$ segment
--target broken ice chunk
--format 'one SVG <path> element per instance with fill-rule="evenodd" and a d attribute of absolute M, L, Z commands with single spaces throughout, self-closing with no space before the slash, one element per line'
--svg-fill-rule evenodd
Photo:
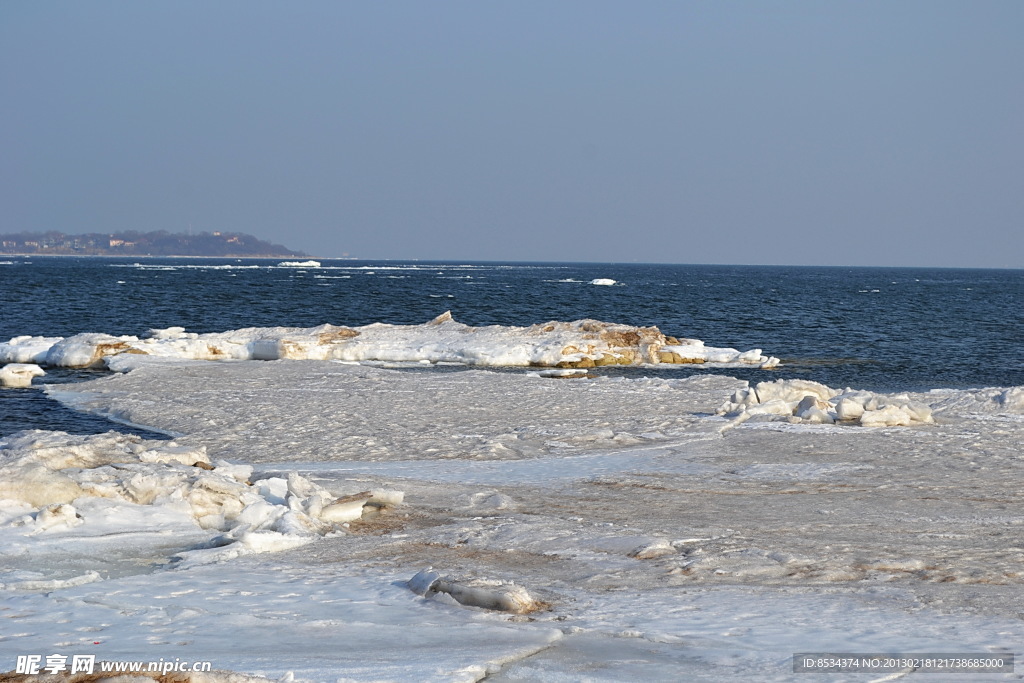
<path fill-rule="evenodd" d="M 407 584 L 413 592 L 428 598 L 443 595 L 449 596 L 461 605 L 520 614 L 524 614 L 536 611 L 545 607 L 544 603 L 532 597 L 526 589 L 511 582 L 491 581 L 476 579 L 455 581 L 442 576 L 430 567 L 417 573 Z"/>
<path fill-rule="evenodd" d="M 0 386 L 12 388 L 25 388 L 31 386 L 32 378 L 36 376 L 41 376 L 46 374 L 40 366 L 33 364 L 11 363 L 0 368 Z"/>
<path fill-rule="evenodd" d="M 361 518 L 364 505 L 373 498 L 369 491 L 356 494 L 340 498 L 329 504 L 322 507 L 318 515 L 321 520 L 332 523 L 341 524 Z"/>

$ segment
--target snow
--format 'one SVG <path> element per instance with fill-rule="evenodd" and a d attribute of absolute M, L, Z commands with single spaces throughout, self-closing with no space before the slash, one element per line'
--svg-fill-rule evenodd
<path fill-rule="evenodd" d="M 12 669 L 17 654 L 90 653 L 112 660 L 210 660 L 216 668 L 251 675 L 314 681 L 626 680 L 793 680 L 792 654 L 809 651 L 1021 653 L 1024 631 L 1018 610 L 1024 554 L 1015 539 L 1024 521 L 1018 507 L 1024 433 L 1020 387 L 885 395 L 791 380 L 753 385 L 714 374 L 683 379 L 582 377 L 559 382 L 528 372 L 416 372 L 311 360 L 219 363 L 123 354 L 127 373 L 49 390 L 70 405 L 183 435 L 166 442 L 114 434 L 79 437 L 27 431 L 7 438 L 0 453 L 0 499 L 0 656 Z M 885 413 L 890 405 L 914 419 L 910 428 L 860 428 L 838 412 Z M 714 414 L 724 403 L 750 418 L 725 430 L 737 417 Z M 1013 674 L 986 674 L 983 680 L 1014 680 Z"/>
<path fill-rule="evenodd" d="M 249 328 L 219 333 L 195 334 L 178 327 L 149 331 L 145 337 L 85 333 L 66 338 L 17 337 L 0 346 L 0 362 L 34 362 L 53 367 L 113 367 L 111 360 L 127 354 L 193 360 L 254 360 L 305 359 L 318 360 L 453 363 L 481 366 L 593 367 L 597 365 L 631 365 L 691 362 L 705 362 L 773 367 L 779 363 L 777 358 L 763 356 L 760 349 L 745 351 L 707 347 L 700 340 L 678 340 L 664 335 L 655 327 L 641 328 L 592 320 L 556 321 L 524 327 L 498 326 L 473 327 L 456 322 L 448 311 L 429 322 L 421 325 L 396 325 L 377 323 L 354 328 L 327 324 L 311 328 Z"/>

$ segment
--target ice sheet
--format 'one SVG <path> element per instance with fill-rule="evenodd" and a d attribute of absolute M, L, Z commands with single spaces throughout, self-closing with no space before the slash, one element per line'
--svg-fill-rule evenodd
<path fill-rule="evenodd" d="M 698 462 L 687 462 L 685 456 L 680 457 L 683 445 L 662 448 L 641 448 L 632 450 L 580 455 L 565 455 L 537 460 L 463 461 L 455 468 L 448 460 L 417 460 L 393 462 L 308 462 L 269 463 L 260 466 L 257 471 L 265 475 L 276 474 L 288 469 L 312 475 L 336 477 L 369 476 L 446 483 L 457 483 L 484 486 L 551 485 L 604 476 L 613 476 L 628 472 L 670 472 L 698 475 L 718 471 Z"/>
<path fill-rule="evenodd" d="M 265 561 L 243 558 L 228 564 L 123 578 L 64 589 L 58 593 L 6 596 L 0 618 L 11 625 L 0 638 L 0 657 L 13 663 L 13 653 L 91 653 L 110 661 L 212 661 L 214 668 L 242 671 L 277 679 L 290 673 L 302 681 L 475 681 L 505 663 L 539 651 L 563 635 L 552 624 L 519 623 L 507 615 L 452 607 L 417 596 L 403 584 L 408 576 L 385 569 L 329 564 L 306 557 L 300 563 L 276 557 Z"/>
<path fill-rule="evenodd" d="M 685 379 L 560 379 L 489 371 L 422 372 L 308 361 L 218 363 L 143 361 L 130 373 L 60 388 L 59 398 L 76 406 L 182 434 L 177 449 L 205 449 L 209 458 L 253 465 L 252 481 L 267 505 L 281 504 L 286 472 L 300 470 L 312 486 L 336 492 L 402 489 L 405 502 L 295 548 L 235 557 L 214 546 L 209 562 L 170 561 L 182 548 L 148 543 L 146 565 L 118 572 L 100 554 L 63 556 L 54 535 L 62 517 L 54 510 L 52 531 L 19 538 L 18 557 L 27 558 L 0 593 L 0 661 L 24 652 L 99 649 L 112 659 L 209 658 L 217 668 L 311 680 L 475 680 L 490 670 L 493 680 L 777 680 L 792 680 L 791 655 L 807 650 L 1021 653 L 1024 629 L 1018 604 L 1024 569 L 1018 485 L 1024 475 L 1024 422 L 1016 388 L 874 397 L 883 403 L 920 402 L 930 407 L 935 422 L 881 429 L 809 422 L 732 422 L 714 413 L 746 383 L 713 374 Z M 456 585 L 519 585 L 550 607 L 521 617 L 418 595 L 406 583 L 427 567 Z M 86 522 L 60 530 L 62 541 L 85 547 L 92 510 L 75 501 Z M 40 509 L 24 501 L 5 507 L 0 527 Z M 143 526 L 125 514 L 103 522 L 137 534 Z M 191 522 L 184 516 L 159 522 L 173 538 Z M 1013 680 L 1012 675 L 991 675 L 983 680 Z"/>

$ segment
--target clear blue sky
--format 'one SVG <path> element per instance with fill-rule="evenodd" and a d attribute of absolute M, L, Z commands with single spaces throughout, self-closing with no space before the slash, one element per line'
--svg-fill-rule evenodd
<path fill-rule="evenodd" d="M 0 4 L 0 232 L 29 231 L 200 230 L 243 231 L 321 256 L 441 259 L 1024 267 L 1024 1 L 620 2 L 253 2 L 60 2 L 8 0 Z"/>

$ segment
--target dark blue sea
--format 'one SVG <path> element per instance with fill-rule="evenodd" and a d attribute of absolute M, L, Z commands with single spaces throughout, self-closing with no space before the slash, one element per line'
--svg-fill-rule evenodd
<path fill-rule="evenodd" d="M 363 325 L 375 322 L 422 324 L 449 309 L 456 320 L 473 325 L 525 325 L 552 320 L 594 319 L 640 326 L 657 325 L 665 334 L 702 339 L 711 346 L 760 349 L 783 360 L 776 370 L 730 369 L 727 374 L 755 381 L 785 377 L 817 380 L 832 386 L 884 391 L 1024 385 L 1024 270 L 545 263 L 458 263 L 322 260 L 320 268 L 276 268 L 278 260 L 0 257 L 0 341 L 21 335 L 67 336 L 82 332 L 141 335 L 150 329 L 177 326 L 201 333 L 257 326 Z M 110 428 L 110 423 L 62 408 L 37 389 L 0 391 L 0 435 L 29 427 L 93 433 Z M 684 365 L 676 368 L 604 368 L 597 373 L 680 377 L 709 370 Z M 42 382 L 68 382 L 96 376 L 94 371 L 51 371 Z M 595 278 L 614 278 L 616 286 L 591 285 Z"/>

